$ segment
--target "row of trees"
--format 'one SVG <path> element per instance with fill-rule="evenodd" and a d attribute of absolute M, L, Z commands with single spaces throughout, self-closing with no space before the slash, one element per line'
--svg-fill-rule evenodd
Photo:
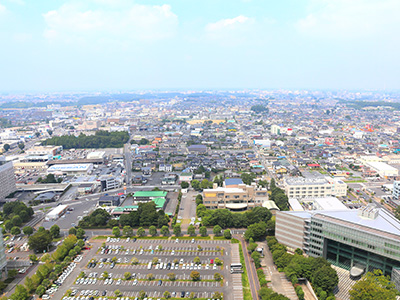
<path fill-rule="evenodd" d="M 49 229 L 51 230 L 47 230 L 43 227 L 40 227 L 37 232 L 30 236 L 28 242 L 29 248 L 37 252 L 42 252 L 45 250 L 49 250 L 49 248 L 54 238 L 58 238 L 60 234 L 60 230 L 59 226 L 55 225 L 54 225 Z M 33 231 L 29 230 L 29 231 L 31 235 Z M 25 232 L 25 227 L 24 229 L 24 234 Z"/>
<path fill-rule="evenodd" d="M 79 227 L 85 228 L 98 227 L 110 227 L 112 228 L 118 226 L 124 227 L 126 226 L 135 227 L 142 226 L 144 227 L 155 226 L 160 229 L 163 226 L 168 225 L 169 221 L 168 215 L 162 210 L 157 211 L 156 206 L 154 202 L 148 202 L 146 203 L 139 203 L 138 209 L 127 214 L 122 214 L 119 219 L 120 220 L 111 219 L 111 215 L 105 210 L 100 208 L 95 210 L 92 214 L 83 218 L 79 223 Z"/>
<path fill-rule="evenodd" d="M 275 181 L 274 179 L 271 179 L 270 185 L 270 189 L 271 193 L 270 196 L 270 200 L 274 201 L 281 211 L 285 211 L 289 209 L 288 204 L 288 198 L 284 191 L 280 188 L 276 186 Z"/>
<path fill-rule="evenodd" d="M 202 224 L 207 227 L 212 226 L 219 225 L 222 229 L 229 228 L 242 228 L 247 227 L 252 224 L 261 222 L 262 221 L 266 223 L 268 227 L 274 227 L 274 222 L 275 221 L 271 220 L 272 214 L 267 208 L 263 207 L 255 207 L 243 213 L 233 213 L 227 209 L 222 209 L 208 210 L 202 203 L 197 206 L 196 212 L 197 216 L 202 218 Z"/>
<path fill-rule="evenodd" d="M 128 142 L 129 138 L 129 133 L 124 131 L 120 132 L 111 132 L 100 130 L 95 133 L 95 135 L 86 136 L 85 134 L 81 134 L 77 137 L 71 135 L 55 136 L 41 143 L 44 145 L 62 145 L 64 149 L 79 148 L 121 148 L 124 144 Z"/>
<path fill-rule="evenodd" d="M 298 248 L 293 256 L 287 252 L 286 246 L 279 244 L 275 237 L 267 237 L 267 242 L 268 246 L 271 251 L 274 262 L 279 269 L 283 269 L 287 277 L 290 278 L 293 284 L 298 284 L 298 278 L 305 278 L 311 282 L 316 293 L 321 300 L 332 300 L 336 298 L 333 295 L 332 290 L 338 285 L 338 276 L 336 270 L 333 269 L 328 261 L 321 257 L 316 258 L 312 257 L 306 257 L 302 255 L 302 251 Z"/>
<path fill-rule="evenodd" d="M 3 209 L 2 219 L 5 220 L 4 225 L 5 229 L 10 232 L 14 228 L 14 234 L 18 234 L 20 233 L 15 233 L 16 231 L 15 227 L 20 228 L 22 224 L 30 220 L 34 212 L 32 208 L 27 206 L 22 202 L 16 201 L 18 202 L 9 202 L 4 204 Z"/>
<path fill-rule="evenodd" d="M 57 179 L 55 178 L 54 174 L 48 174 L 45 178 L 39 177 L 36 182 L 39 183 L 61 183 L 63 179 L 61 177 Z"/>
<path fill-rule="evenodd" d="M 80 253 L 84 244 L 83 240 L 78 240 L 75 235 L 70 235 L 65 238 L 63 242 L 52 255 L 46 254 L 41 258 L 43 264 L 39 265 L 35 274 L 31 277 L 27 277 L 24 285 L 17 285 L 14 293 L 8 298 L 14 300 L 27 300 L 34 293 L 40 296 L 42 296 L 51 285 L 53 281 L 57 279 L 58 277 L 76 255 Z M 32 261 L 36 262 L 38 258 L 34 255 L 29 256 Z M 44 229 L 39 228 L 38 232 L 43 232 Z"/>

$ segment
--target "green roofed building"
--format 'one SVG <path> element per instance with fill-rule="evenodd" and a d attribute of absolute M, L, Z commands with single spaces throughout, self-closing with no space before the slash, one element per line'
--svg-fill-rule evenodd
<path fill-rule="evenodd" d="M 167 192 L 163 191 L 138 191 L 133 194 L 133 199 L 136 201 L 149 201 L 158 198 L 164 198 L 167 196 Z"/>
<path fill-rule="evenodd" d="M 156 205 L 156 209 L 159 210 L 164 210 L 165 208 L 166 203 L 166 199 L 162 197 L 158 198 L 156 198 L 152 200 Z"/>

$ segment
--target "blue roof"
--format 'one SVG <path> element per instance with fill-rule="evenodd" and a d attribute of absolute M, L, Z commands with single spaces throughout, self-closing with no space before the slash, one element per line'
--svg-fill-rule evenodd
<path fill-rule="evenodd" d="M 226 179 L 225 182 L 225 186 L 234 185 L 243 184 L 243 183 L 242 179 L 238 178 L 229 178 L 231 179 Z"/>

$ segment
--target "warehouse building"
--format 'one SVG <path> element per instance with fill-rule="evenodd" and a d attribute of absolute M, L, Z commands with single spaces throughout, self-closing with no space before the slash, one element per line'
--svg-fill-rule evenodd
<path fill-rule="evenodd" d="M 48 168 L 47 171 L 48 174 L 63 175 L 87 175 L 91 173 L 93 169 L 93 164 L 61 164 L 57 165 L 53 165 Z"/>
<path fill-rule="evenodd" d="M 54 208 L 46 215 L 45 220 L 48 221 L 54 221 L 56 220 L 66 213 L 68 208 L 68 205 L 59 205 Z"/>
<path fill-rule="evenodd" d="M 391 178 L 396 177 L 399 175 L 399 171 L 398 169 L 391 166 L 386 163 L 382 162 L 367 162 L 366 165 L 377 172 L 381 178 Z"/>

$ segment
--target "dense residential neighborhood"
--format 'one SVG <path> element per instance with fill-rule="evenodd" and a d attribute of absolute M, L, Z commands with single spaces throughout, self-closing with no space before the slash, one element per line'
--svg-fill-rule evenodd
<path fill-rule="evenodd" d="M 400 175 L 400 115 L 394 103 L 400 99 L 400 94 L 297 91 L 237 91 L 233 92 L 155 92 L 87 97 L 78 94 L 62 95 L 42 94 L 30 108 L 19 108 L 31 95 L 21 95 L 19 100 L 1 96 L 0 117 L 2 121 L 0 173 L 3 232 L 2 255 L 0 261 L 3 277 L 0 287 L 6 297 L 23 294 L 49 299 L 146 299 L 188 298 L 209 299 L 349 299 L 369 277 L 390 276 L 390 290 L 400 290 Z M 52 277 L 31 286 L 30 282 L 40 268 L 33 256 L 45 264 Z M 306 270 L 307 260 L 325 272 L 312 274 Z M 62 261 L 62 269 L 55 270 L 55 264 Z M 60 246 L 70 251 L 60 255 Z"/>

